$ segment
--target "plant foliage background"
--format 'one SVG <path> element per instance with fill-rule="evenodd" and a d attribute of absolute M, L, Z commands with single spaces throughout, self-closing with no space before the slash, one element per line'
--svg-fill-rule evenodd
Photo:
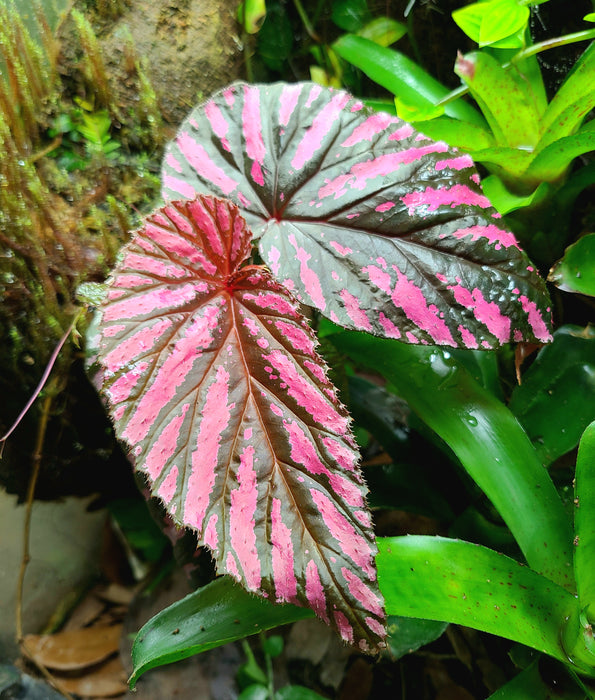
<path fill-rule="evenodd" d="M 83 8 L 72 16 L 87 54 L 85 89 L 65 106 L 39 94 L 2 137 L 9 153 L 8 181 L 15 183 L 24 152 L 26 200 L 5 199 L 21 223 L 39 188 L 48 202 L 65 178 L 103 177 L 108 198 L 91 225 L 134 229 L 122 212 L 140 199 L 144 217 L 120 254 L 105 291 L 86 287 L 79 298 L 97 310 L 88 340 L 94 382 L 102 391 L 123 447 L 154 497 L 151 505 L 188 570 L 206 582 L 194 555 L 197 542 L 211 552 L 220 577 L 156 616 L 143 628 L 134 647 L 132 683 L 152 668 L 314 613 L 362 650 L 383 650 L 370 693 L 379 698 L 382 672 L 421 698 L 422 656 L 406 655 L 398 672 L 393 660 L 428 642 L 447 654 L 460 624 L 498 637 L 480 636 L 502 668 L 497 681 L 476 670 L 463 679 L 444 661 L 457 692 L 497 698 L 537 697 L 593 698 L 593 550 L 592 422 L 595 417 L 592 316 L 593 284 L 593 54 L 592 2 L 562 13 L 556 1 L 410 2 L 383 9 L 354 0 L 293 4 L 244 1 L 238 10 L 248 82 L 236 82 L 199 104 L 168 138 L 160 179 L 148 143 L 166 141 L 139 64 L 134 68 L 143 98 L 137 118 L 110 101 L 110 84 Z M 29 294 L 41 319 L 45 294 L 53 336 L 71 320 L 76 282 L 102 280 L 120 245 L 90 238 L 102 264 L 72 273 L 80 242 L 44 243 L 34 255 L 35 282 Z M 273 635 L 255 653 L 245 646 L 247 662 L 239 681 L 244 697 L 316 697 L 310 688 L 273 689 L 272 662 L 284 644 Z M 51 403 L 65 385 L 73 350 L 66 345 L 56 381 L 46 388 Z M 152 191 L 126 179 L 131 164 L 152 173 Z M 23 249 L 11 227 L 3 226 L 8 261 Z M 49 206 L 31 231 L 57 228 Z M 65 249 L 72 271 L 53 277 Z M 46 99 L 46 111 L 35 129 L 35 105 Z M 165 205 L 155 202 L 159 178 Z M 25 348 L 29 336 L 11 334 Z"/>

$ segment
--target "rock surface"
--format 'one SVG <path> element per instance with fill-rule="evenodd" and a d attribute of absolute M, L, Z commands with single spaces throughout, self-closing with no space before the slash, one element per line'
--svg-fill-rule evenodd
<path fill-rule="evenodd" d="M 30 562 L 26 573 L 23 600 L 23 625 L 25 633 L 36 633 L 41 631 L 59 606 L 97 574 L 105 511 L 85 512 L 89 499 L 68 498 L 60 502 L 38 502 L 34 504 L 31 525 Z M 23 552 L 23 538 L 25 506 L 17 504 L 17 498 L 0 490 L 0 597 L 3 613 L 0 617 L 0 659 L 13 660 L 19 656 L 16 640 L 15 616 L 17 583 Z"/>
<path fill-rule="evenodd" d="M 237 0 L 216 0 L 207 3 L 200 0 L 185 0 L 171 1 L 132 0 L 128 9 L 110 29 L 99 38 L 109 71 L 117 73 L 125 68 L 123 59 L 131 39 L 135 55 L 141 58 L 144 69 L 156 94 L 164 120 L 176 126 L 196 104 L 206 98 L 213 92 L 240 77 L 241 57 L 240 29 L 235 17 Z"/>

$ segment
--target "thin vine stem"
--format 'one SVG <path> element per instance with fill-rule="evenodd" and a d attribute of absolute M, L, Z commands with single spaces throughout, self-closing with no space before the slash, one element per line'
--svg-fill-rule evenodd
<path fill-rule="evenodd" d="M 294 4 L 306 31 L 312 40 L 317 43 L 321 43 L 321 39 L 315 30 L 300 0 L 293 0 Z"/>
<path fill-rule="evenodd" d="M 4 435 L 0 439 L 0 458 L 2 455 L 3 447 L 7 440 L 18 426 L 33 404 L 43 389 L 54 366 L 59 354 L 79 319 L 79 314 L 77 314 L 55 348 L 47 364 L 43 374 L 36 388 L 26 404 L 12 425 Z"/>

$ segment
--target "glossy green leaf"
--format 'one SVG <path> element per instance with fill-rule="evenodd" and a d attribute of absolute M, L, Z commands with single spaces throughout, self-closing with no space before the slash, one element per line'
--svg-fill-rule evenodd
<path fill-rule="evenodd" d="M 484 52 L 474 52 L 458 58 L 455 64 L 455 72 L 468 86 L 473 97 L 479 105 L 492 130 L 499 145 L 523 149 L 531 149 L 537 144 L 540 135 L 539 124 L 539 115 L 528 90 L 522 90 L 514 79 L 498 62 L 495 58 Z"/>
<path fill-rule="evenodd" d="M 332 5 L 331 17 L 333 22 L 340 28 L 348 32 L 356 32 L 362 28 L 371 18 L 370 12 L 366 0 L 333 0 Z"/>
<path fill-rule="evenodd" d="M 449 622 L 398 616 L 389 616 L 387 622 L 389 636 L 387 640 L 390 652 L 395 660 L 415 651 L 439 638 L 444 632 L 448 626 Z"/>
<path fill-rule="evenodd" d="M 595 624 L 595 468 L 595 421 L 587 427 L 582 437 L 578 451 L 575 481 L 575 536 L 574 567 L 580 606 L 587 609 L 587 616 L 591 622 Z"/>
<path fill-rule="evenodd" d="M 291 55 L 293 49 L 294 35 L 292 27 L 284 7 L 275 3 L 269 5 L 266 18 L 258 34 L 258 53 L 267 66 L 273 69 L 280 70 L 283 61 Z"/>
<path fill-rule="evenodd" d="M 414 346 L 357 333 L 343 332 L 330 337 L 337 348 L 356 361 L 379 372 L 392 383 L 414 412 L 451 447 L 467 471 L 493 503 L 513 533 L 529 564 L 536 570 L 562 585 L 573 586 L 570 569 L 572 536 L 569 522 L 554 486 L 525 433 L 509 410 L 476 382 L 463 367 L 438 348 Z"/>
<path fill-rule="evenodd" d="M 250 594 L 234 583 L 230 577 L 225 576 L 190 594 L 159 613 L 146 623 L 136 636 L 132 650 L 133 673 L 130 679 L 131 690 L 141 675 L 152 668 L 177 661 L 218 646 L 277 626 L 313 616 L 314 612 L 291 605 L 276 605 Z"/>
<path fill-rule="evenodd" d="M 564 291 L 579 293 L 595 297 L 595 232 L 582 237 L 575 243 L 567 248 L 563 258 L 551 269 L 548 279 Z"/>
<path fill-rule="evenodd" d="M 491 175 L 482 180 L 482 187 L 485 194 L 500 214 L 504 215 L 522 208 L 534 206 L 548 197 L 551 193 L 551 186 L 547 183 L 542 183 L 530 194 L 526 196 L 520 196 L 510 192 L 499 177 L 495 175 Z"/>
<path fill-rule="evenodd" d="M 269 694 L 267 686 L 258 684 L 252 684 L 247 687 L 242 691 L 238 697 L 238 700 L 269 700 Z"/>
<path fill-rule="evenodd" d="M 396 42 L 407 33 L 407 26 L 391 18 L 382 16 L 376 18 L 369 22 L 357 32 L 358 35 L 382 46 L 387 47 Z"/>
<path fill-rule="evenodd" d="M 534 571 L 503 555 L 478 545 L 434 536 L 407 536 L 392 538 L 378 538 L 379 552 L 377 559 L 380 586 L 384 594 L 388 613 L 452 622 L 517 641 L 566 662 L 567 658 L 560 641 L 560 628 L 566 617 L 575 611 L 578 605 L 572 594 Z"/>
<path fill-rule="evenodd" d="M 400 53 L 378 45 L 364 38 L 348 34 L 341 37 L 332 45 L 340 57 L 360 69 L 371 79 L 400 98 L 408 104 L 426 108 L 428 104 L 433 105 L 449 94 L 449 90 L 436 80 L 409 58 Z M 449 116 L 484 127 L 485 122 L 473 107 L 459 99 L 445 106 L 445 112 Z"/>
<path fill-rule="evenodd" d="M 273 658 L 277 658 L 282 654 L 284 646 L 284 641 L 281 635 L 276 634 L 268 637 L 263 640 L 262 644 L 263 650 L 269 657 Z"/>
<path fill-rule="evenodd" d="M 569 325 L 559 328 L 554 335 L 554 342 L 542 348 L 530 368 L 522 373 L 522 384 L 514 388 L 509 405 L 510 410 L 517 416 L 533 443 L 540 460 L 547 466 L 564 454 L 576 447 L 585 428 L 595 417 L 595 329 L 589 326 L 585 328 Z"/>
<path fill-rule="evenodd" d="M 575 64 L 562 85 L 552 99 L 542 119 L 542 126 L 543 136 L 538 147 L 542 149 L 562 137 L 572 134 L 580 124 L 584 118 L 595 105 L 595 85 L 593 78 L 595 67 L 595 42 L 592 42 Z"/>

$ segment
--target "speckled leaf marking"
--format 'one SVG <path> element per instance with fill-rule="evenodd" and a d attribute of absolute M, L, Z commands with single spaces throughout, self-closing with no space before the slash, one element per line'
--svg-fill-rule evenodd
<path fill-rule="evenodd" d="M 483 194 L 471 159 L 440 142 L 432 142 L 395 117 L 369 111 L 345 92 L 327 89 L 311 83 L 260 85 L 235 83 L 192 112 L 169 145 L 163 167 L 163 195 L 167 199 L 204 192 L 231 198 L 240 208 L 259 242 L 260 253 L 278 279 L 291 285 L 298 298 L 341 325 L 414 343 L 429 343 L 472 348 L 492 348 L 511 340 L 550 341 L 550 312 L 545 287 L 511 233 L 500 225 L 497 214 Z"/>
<path fill-rule="evenodd" d="M 346 639 L 369 651 L 379 648 L 385 635 L 385 616 L 376 578 L 374 537 L 349 418 L 327 376 L 325 364 L 316 351 L 316 338 L 298 309 L 299 303 L 263 266 L 242 265 L 250 253 L 251 235 L 234 204 L 207 196 L 184 202 L 174 202 L 152 214 L 124 249 L 122 260 L 111 277 L 107 301 L 101 306 L 98 332 L 92 343 L 96 349 L 96 381 L 108 401 L 118 436 L 128 444 L 134 462 L 177 525 L 195 529 L 200 543 L 212 549 L 219 571 L 231 574 L 249 590 L 279 602 L 309 606 Z M 258 138 L 253 147 L 254 162 L 263 167 Z"/>

